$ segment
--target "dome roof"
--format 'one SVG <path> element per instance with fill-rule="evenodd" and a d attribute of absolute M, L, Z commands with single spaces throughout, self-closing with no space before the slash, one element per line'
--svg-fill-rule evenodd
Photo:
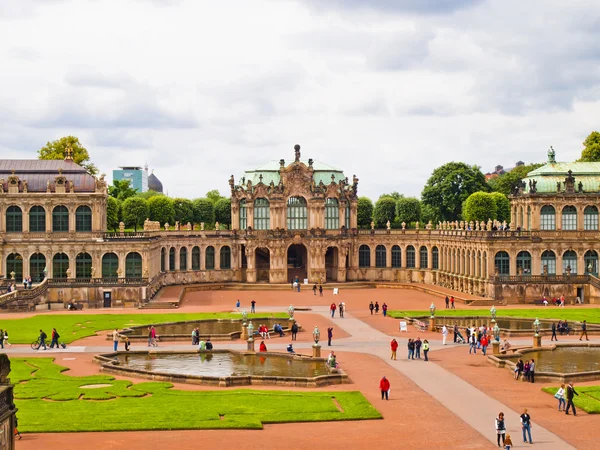
<path fill-rule="evenodd" d="M 148 189 L 156 192 L 163 193 L 163 186 L 160 180 L 155 176 L 153 172 L 148 176 Z"/>

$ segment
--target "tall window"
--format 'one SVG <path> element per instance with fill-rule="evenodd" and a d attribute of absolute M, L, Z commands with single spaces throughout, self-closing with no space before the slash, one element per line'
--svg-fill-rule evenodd
<path fill-rule="evenodd" d="M 574 275 L 578 274 L 577 269 L 577 256 L 576 251 L 570 250 L 563 253 L 563 261 L 562 266 L 563 274 L 567 273 L 567 268 L 570 268 L 570 273 Z"/>
<path fill-rule="evenodd" d="M 335 229 L 339 229 L 339 204 L 337 199 L 333 198 L 327 198 L 325 204 L 325 228 L 331 230 Z"/>
<path fill-rule="evenodd" d="M 213 246 L 210 246 L 206 248 L 205 255 L 205 268 L 208 270 L 214 270 L 215 266 L 215 251 Z"/>
<path fill-rule="evenodd" d="M 22 210 L 17 206 L 11 206 L 7 208 L 6 217 L 6 232 L 22 232 Z"/>
<path fill-rule="evenodd" d="M 179 252 L 180 266 L 180 270 L 185 271 L 183 270 L 187 270 L 187 248 L 185 247 L 181 247 Z"/>
<path fill-rule="evenodd" d="M 584 254 L 585 273 L 593 275 L 598 277 L 598 255 L 596 251 L 592 250 L 589 250 Z"/>
<path fill-rule="evenodd" d="M 345 208 L 345 225 L 346 229 L 350 229 L 350 222 L 351 208 L 348 202 Z"/>
<path fill-rule="evenodd" d="M 92 257 L 87 253 L 79 253 L 76 257 L 76 279 L 88 279 L 91 277 Z"/>
<path fill-rule="evenodd" d="M 595 206 L 587 206 L 584 210 L 584 230 L 598 230 L 598 208 Z"/>
<path fill-rule="evenodd" d="M 393 268 L 400 268 L 401 266 L 401 249 L 398 245 L 394 245 L 391 250 L 391 255 L 392 259 L 391 263 Z"/>
<path fill-rule="evenodd" d="M 432 269 L 435 270 L 439 269 L 439 252 L 438 248 L 434 246 L 432 249 Z"/>
<path fill-rule="evenodd" d="M 370 250 L 369 246 L 365 245 L 361 245 L 359 248 L 359 267 L 363 268 L 370 267 L 371 263 L 370 258 Z"/>
<path fill-rule="evenodd" d="M 200 270 L 200 259 L 201 255 L 199 246 L 194 246 L 192 250 L 192 270 Z"/>
<path fill-rule="evenodd" d="M 522 251 L 517 254 L 516 262 L 517 264 L 517 272 L 526 275 L 531 275 L 531 254 L 527 251 Z"/>
<path fill-rule="evenodd" d="M 266 230 L 270 229 L 270 208 L 269 201 L 265 198 L 257 198 L 254 202 L 254 229 L 259 230 Z"/>
<path fill-rule="evenodd" d="M 406 267 L 409 268 L 415 268 L 415 264 L 416 256 L 415 249 L 412 245 L 408 245 L 406 249 Z"/>
<path fill-rule="evenodd" d="M 531 230 L 531 207 L 529 206 L 527 206 L 527 220 L 526 224 L 527 230 Z"/>
<path fill-rule="evenodd" d="M 383 245 L 378 245 L 376 248 L 376 267 L 381 268 L 387 267 L 386 266 L 386 260 L 387 256 L 386 251 L 386 247 Z"/>
<path fill-rule="evenodd" d="M 130 252 L 126 257 L 126 263 L 125 274 L 126 278 L 142 278 L 142 258 L 140 254 L 136 252 Z"/>
<path fill-rule="evenodd" d="M 242 230 L 246 230 L 247 228 L 247 204 L 245 199 L 241 199 L 239 203 L 239 229 Z"/>
<path fill-rule="evenodd" d="M 220 250 L 220 269 L 231 269 L 231 250 L 229 246 L 223 246 Z"/>
<path fill-rule="evenodd" d="M 118 278 L 118 271 L 119 261 L 118 256 L 114 253 L 105 253 L 102 258 L 102 278 Z"/>
<path fill-rule="evenodd" d="M 287 228 L 291 230 L 300 230 L 307 229 L 307 205 L 306 200 L 302 197 L 289 197 L 287 204 Z"/>
<path fill-rule="evenodd" d="M 53 232 L 69 232 L 69 212 L 67 207 L 60 205 L 54 208 L 52 214 Z"/>
<path fill-rule="evenodd" d="M 41 206 L 32 206 L 29 211 L 29 232 L 46 232 L 46 220 L 45 209 Z"/>
<path fill-rule="evenodd" d="M 501 251 L 496 253 L 495 260 L 495 269 L 499 275 L 509 275 L 510 271 L 509 266 L 510 259 L 508 253 L 505 251 Z"/>
<path fill-rule="evenodd" d="M 420 268 L 423 269 L 427 269 L 428 267 L 428 252 L 427 247 L 421 245 L 420 250 Z"/>
<path fill-rule="evenodd" d="M 163 248 L 161 248 L 161 272 L 165 272 L 166 270 L 166 264 L 165 260 L 166 256 L 166 250 L 163 246 Z"/>
<path fill-rule="evenodd" d="M 540 226 L 541 230 L 555 230 L 556 226 L 555 219 L 555 208 L 549 205 L 546 205 L 541 208 L 540 217 Z"/>
<path fill-rule="evenodd" d="M 175 248 L 173 247 L 172 246 L 169 250 L 169 271 L 175 271 Z"/>
<path fill-rule="evenodd" d="M 76 208 L 76 232 L 88 232 L 92 231 L 92 210 L 87 206 L 83 205 Z"/>
<path fill-rule="evenodd" d="M 66 272 L 69 267 L 69 259 L 67 255 L 63 253 L 56 253 L 53 258 L 53 278 L 58 279 L 67 279 L 67 272 Z"/>
<path fill-rule="evenodd" d="M 542 276 L 544 273 L 544 268 L 545 266 L 549 275 L 556 275 L 556 258 L 554 252 L 549 250 L 547 250 L 542 253 L 541 257 L 542 269 Z"/>
<path fill-rule="evenodd" d="M 33 282 L 37 283 L 43 281 L 44 277 L 44 270 L 46 267 L 46 259 L 44 255 L 40 253 L 35 253 L 30 256 L 30 275 Z"/>
<path fill-rule="evenodd" d="M 12 253 L 7 256 L 6 261 L 6 278 L 10 280 L 12 272 L 14 272 L 14 279 L 17 280 L 17 284 L 23 277 L 23 259 L 21 255 L 17 253 Z"/>
<path fill-rule="evenodd" d="M 565 206 L 562 211 L 562 230 L 577 230 L 577 210 L 575 206 Z"/>

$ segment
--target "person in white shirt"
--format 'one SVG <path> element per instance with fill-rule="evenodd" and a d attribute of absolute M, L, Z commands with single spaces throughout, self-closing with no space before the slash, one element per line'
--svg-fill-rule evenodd
<path fill-rule="evenodd" d="M 446 345 L 446 342 L 448 334 L 448 330 L 445 324 L 442 329 L 443 341 L 443 345 Z"/>

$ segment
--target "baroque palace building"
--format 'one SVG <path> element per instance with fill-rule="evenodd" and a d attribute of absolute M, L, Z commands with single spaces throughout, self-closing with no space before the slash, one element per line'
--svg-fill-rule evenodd
<path fill-rule="evenodd" d="M 295 276 L 310 283 L 359 282 L 435 285 L 500 301 L 523 302 L 564 294 L 569 300 L 578 297 L 587 302 L 600 302 L 598 271 L 600 176 L 600 163 L 556 163 L 553 149 L 548 153 L 548 163 L 531 173 L 511 196 L 512 223 L 466 222 L 417 224 L 412 228 L 357 230 L 358 177 L 347 178 L 341 170 L 309 159 L 301 159 L 300 146 L 295 145 L 294 161 L 279 160 L 247 172 L 237 181 L 230 177 L 232 221 L 228 230 L 204 230 L 204 224 L 160 224 L 147 220 L 141 232 L 106 232 L 107 185 L 103 177 L 95 178 L 74 162 L 69 148 L 64 161 L 22 160 L 0 160 L 0 288 L 32 277 L 34 289 L 0 294 L 0 307 L 28 309 L 40 304 L 61 307 L 70 300 L 85 303 L 92 307 L 119 305 L 136 306 L 147 302 L 165 285 L 216 283 L 289 283 Z"/>

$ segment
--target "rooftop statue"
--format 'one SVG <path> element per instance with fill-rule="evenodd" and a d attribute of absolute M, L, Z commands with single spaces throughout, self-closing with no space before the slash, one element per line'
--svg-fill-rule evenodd
<path fill-rule="evenodd" d="M 548 151 L 548 163 L 556 163 L 555 154 L 555 152 L 552 146 L 550 146 L 550 148 Z"/>

